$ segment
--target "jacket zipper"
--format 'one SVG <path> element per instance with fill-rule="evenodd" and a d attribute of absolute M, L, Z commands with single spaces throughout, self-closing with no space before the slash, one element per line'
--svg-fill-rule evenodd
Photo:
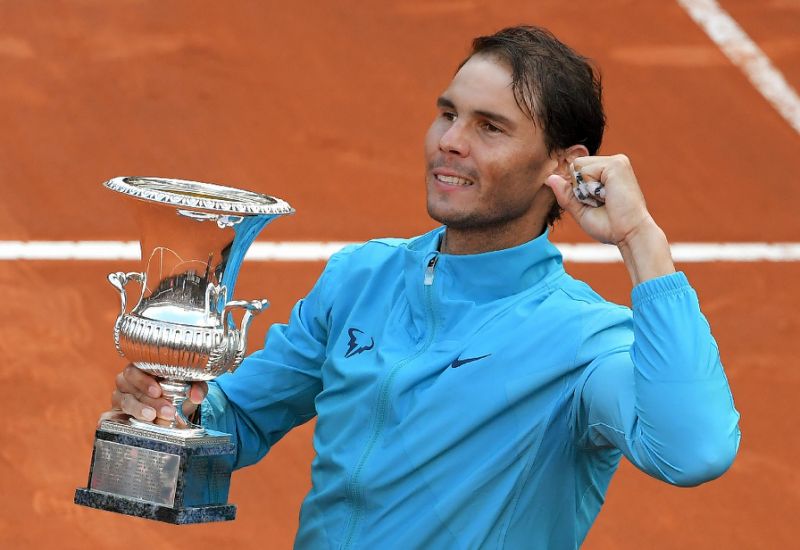
<path fill-rule="evenodd" d="M 363 517 L 363 492 L 360 483 L 360 477 L 372 451 L 379 438 L 385 424 L 387 411 L 389 404 L 389 394 L 393 382 L 400 369 L 418 358 L 427 351 L 433 342 L 437 326 L 432 294 L 432 287 L 434 279 L 434 272 L 439 256 L 437 252 L 428 262 L 424 275 L 423 284 L 424 295 L 427 316 L 430 328 L 428 336 L 420 349 L 411 356 L 395 364 L 381 385 L 375 413 L 376 420 L 370 437 L 359 461 L 347 485 L 347 498 L 350 502 L 353 509 L 347 524 L 345 540 L 340 549 L 345 550 L 351 547 L 357 527 Z"/>
<path fill-rule="evenodd" d="M 435 254 L 429 261 L 426 268 L 423 282 L 424 286 L 428 287 L 433 284 L 435 267 L 438 260 L 438 254 Z"/>

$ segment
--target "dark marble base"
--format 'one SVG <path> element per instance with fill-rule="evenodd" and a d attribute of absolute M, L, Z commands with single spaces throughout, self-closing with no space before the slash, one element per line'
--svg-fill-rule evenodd
<path fill-rule="evenodd" d="M 157 432 L 131 425 L 125 419 L 102 422 L 96 433 L 88 482 L 85 488 L 78 488 L 74 499 L 77 504 L 139 517 L 178 524 L 233 520 L 235 516 L 236 507 L 227 503 L 231 475 L 235 457 L 235 447 L 228 434 L 210 431 L 198 436 L 187 437 Z"/>
<path fill-rule="evenodd" d="M 137 501 L 118 496 L 95 492 L 88 489 L 77 489 L 74 501 L 78 504 L 98 509 L 174 524 L 186 524 L 222 521 L 229 521 L 235 519 L 236 511 L 236 505 L 220 505 L 175 509 L 160 505 Z"/>

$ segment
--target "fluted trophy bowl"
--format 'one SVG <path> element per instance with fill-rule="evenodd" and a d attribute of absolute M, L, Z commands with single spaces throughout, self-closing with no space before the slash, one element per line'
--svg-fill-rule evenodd
<path fill-rule="evenodd" d="M 158 378 L 164 396 L 172 402 L 178 412 L 175 419 L 163 425 L 130 420 L 136 427 L 189 437 L 203 435 L 203 428 L 192 423 L 183 415 L 182 404 L 188 397 L 191 382 L 211 380 L 238 367 L 246 353 L 247 334 L 251 319 L 269 305 L 267 300 L 234 300 L 233 293 L 238 272 L 247 250 L 263 227 L 277 216 L 293 213 L 293 209 L 282 199 L 230 187 L 194 181 L 151 177 L 118 177 L 103 183 L 106 187 L 134 198 L 141 236 L 142 271 L 111 273 L 107 278 L 120 293 L 121 309 L 114 326 L 114 339 L 118 353 L 142 370 Z M 131 281 L 138 283 L 139 291 L 136 303 L 128 312 L 128 286 Z M 244 312 L 237 328 L 233 314 L 237 309 Z"/>

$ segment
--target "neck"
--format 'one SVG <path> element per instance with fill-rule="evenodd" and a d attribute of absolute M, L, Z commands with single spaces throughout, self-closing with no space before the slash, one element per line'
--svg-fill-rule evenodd
<path fill-rule="evenodd" d="M 534 223 L 520 224 L 520 227 L 511 227 L 518 224 L 508 223 L 490 226 L 463 228 L 447 227 L 441 245 L 441 252 L 454 255 L 476 254 L 511 248 L 525 243 L 541 235 L 547 227 L 543 220 L 538 220 Z"/>
<path fill-rule="evenodd" d="M 447 226 L 440 249 L 444 253 L 456 255 L 476 254 L 511 248 L 525 243 L 539 236 L 545 231 L 548 214 L 556 200 L 551 190 L 543 185 L 536 194 L 530 208 L 520 216 L 491 223 L 459 227 L 453 226 Z"/>

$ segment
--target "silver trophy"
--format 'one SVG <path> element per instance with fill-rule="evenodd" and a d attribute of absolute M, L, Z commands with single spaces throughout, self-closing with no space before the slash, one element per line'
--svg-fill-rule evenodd
<path fill-rule="evenodd" d="M 114 326 L 114 339 L 118 353 L 142 370 L 158 378 L 163 394 L 179 411 L 172 421 L 142 422 L 124 415 L 102 421 L 97 429 L 88 486 L 76 491 L 75 502 L 83 505 L 173 523 L 193 523 L 234 519 L 236 506 L 226 503 L 236 448 L 229 434 L 208 430 L 184 417 L 182 406 L 192 382 L 211 380 L 238 367 L 246 351 L 247 333 L 252 318 L 268 306 L 267 300 L 233 300 L 234 285 L 245 253 L 263 227 L 277 216 L 295 212 L 287 203 L 274 197 L 214 184 L 164 178 L 120 177 L 103 183 L 107 188 L 133 197 L 141 233 L 142 272 L 112 272 L 107 278 L 120 294 L 121 310 Z M 138 288 L 137 304 L 128 312 L 130 288 Z M 244 311 L 238 329 L 234 323 L 233 311 Z"/>

